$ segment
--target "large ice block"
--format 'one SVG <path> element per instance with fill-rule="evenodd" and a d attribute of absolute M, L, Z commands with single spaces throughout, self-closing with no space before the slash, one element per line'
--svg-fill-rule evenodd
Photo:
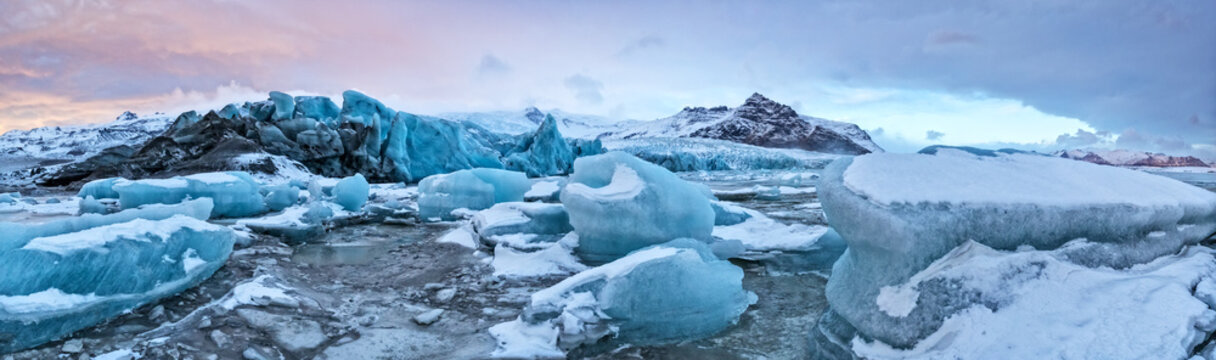
<path fill-rule="evenodd" d="M 570 172 L 575 156 L 570 146 L 563 138 L 559 131 L 555 120 L 551 115 L 547 115 L 536 132 L 530 136 L 524 137 L 516 148 L 516 152 L 508 155 L 504 163 L 506 168 L 525 172 L 530 176 L 542 176 L 566 174 Z"/>
<path fill-rule="evenodd" d="M 348 211 L 359 211 L 368 200 L 370 190 L 370 186 L 362 174 L 355 174 L 354 176 L 348 177 L 341 180 L 335 185 L 332 191 L 336 202 Z"/>
<path fill-rule="evenodd" d="M 679 238 L 692 238 L 704 241 L 710 241 L 716 216 L 703 189 L 681 179 L 666 169 L 621 152 L 611 152 L 604 154 L 576 159 L 569 184 L 562 189 L 560 197 L 569 214 L 571 224 L 580 237 L 579 256 L 590 263 L 602 263 L 611 261 L 637 249 Z"/>
<path fill-rule="evenodd" d="M 219 172 L 215 173 L 203 173 L 166 179 L 120 180 L 115 182 L 113 188 L 119 195 L 119 201 L 124 210 L 148 204 L 175 204 L 187 198 L 210 198 L 214 201 L 213 216 L 220 217 L 241 217 L 254 215 L 267 211 L 259 190 L 260 184 L 245 172 Z"/>
<path fill-rule="evenodd" d="M 472 226 L 483 242 L 492 247 L 499 242 L 498 238 L 504 235 L 520 234 L 529 235 L 537 235 L 533 238 L 548 238 L 552 240 L 571 231 L 568 214 L 563 206 L 559 204 L 538 203 L 532 202 L 507 202 L 494 205 L 488 209 L 479 212 L 472 218 Z"/>
<path fill-rule="evenodd" d="M 40 223 L 14 223 L 0 222 L 0 228 L 4 229 L 0 239 L 0 251 L 15 249 L 24 245 L 33 238 L 52 236 L 75 232 L 106 225 L 127 222 L 137 219 L 159 220 L 181 215 L 201 220 L 209 219 L 213 206 L 213 202 L 209 197 L 185 201 L 178 204 L 151 204 L 106 215 L 96 214 L 85 214 L 75 217 L 59 219 Z"/>
<path fill-rule="evenodd" d="M 424 219 L 438 218 L 445 220 L 455 219 L 450 211 L 461 208 L 476 210 L 486 209 L 497 203 L 515 201 L 522 201 L 525 193 L 530 190 L 531 184 L 523 173 L 498 169 L 479 168 L 457 171 L 447 174 L 429 176 L 420 182 L 418 203 L 420 216 Z"/>
<path fill-rule="evenodd" d="M 937 281 L 919 285 L 920 298 L 897 313 L 882 311 L 882 288 L 899 286 L 969 240 L 1000 251 L 1029 250 L 1054 250 L 1058 259 L 1090 268 L 1104 267 L 1120 270 L 1172 256 L 1188 245 L 1197 243 L 1216 231 L 1216 194 L 1177 181 L 1138 171 L 1050 157 L 1019 154 L 994 154 L 983 156 L 943 147 L 934 154 L 872 154 L 838 160 L 824 171 L 818 190 L 828 221 L 848 244 L 848 248 L 834 266 L 826 290 L 835 329 L 855 328 L 858 336 L 902 348 L 912 347 L 940 328 L 946 318 L 978 305 L 1000 310 L 1002 303 L 986 300 L 1002 296 L 1000 286 L 979 289 L 959 285 L 952 281 Z M 1038 265 L 1030 264 L 1025 274 L 1034 274 Z M 1012 288 L 1018 277 L 1003 280 Z M 1063 310 L 1076 304 L 1060 304 Z"/>
<path fill-rule="evenodd" d="M 121 314 L 140 306 L 177 293 L 195 285 L 212 275 L 227 259 L 232 249 L 234 238 L 232 230 L 184 215 L 179 215 L 162 220 L 137 219 L 76 232 L 31 239 L 19 248 L 0 250 L 0 354 L 38 345 Z"/>
<path fill-rule="evenodd" d="M 703 242 L 691 239 L 680 239 L 666 243 L 642 249 L 607 264 L 578 273 L 549 288 L 534 293 L 519 319 L 489 328 L 500 344 L 492 356 L 520 358 L 564 356 L 564 352 L 584 344 L 594 344 L 609 335 L 614 335 L 612 342 L 639 345 L 650 345 L 697 339 L 712 335 L 733 324 L 746 309 L 756 301 L 756 295 L 742 288 L 743 271 L 727 261 L 718 259 Z"/>

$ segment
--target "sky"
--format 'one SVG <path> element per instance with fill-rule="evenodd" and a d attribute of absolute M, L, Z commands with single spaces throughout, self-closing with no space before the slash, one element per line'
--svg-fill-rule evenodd
<path fill-rule="evenodd" d="M 13 0 L 0 2 L 0 132 L 41 126 L 105 122 L 128 109 L 140 113 L 217 109 L 225 103 L 264 100 L 270 90 L 333 96 L 356 88 L 402 111 L 426 114 L 467 111 L 516 110 L 529 106 L 627 119 L 648 120 L 672 115 L 685 106 L 737 106 L 754 91 L 791 106 L 801 114 L 857 123 L 890 151 L 912 151 L 931 144 L 1009 147 L 1045 151 L 1067 148 L 1117 148 L 1194 155 L 1216 161 L 1216 1 L 1103 0 L 1057 1 L 501 1 L 129 0 Z"/>

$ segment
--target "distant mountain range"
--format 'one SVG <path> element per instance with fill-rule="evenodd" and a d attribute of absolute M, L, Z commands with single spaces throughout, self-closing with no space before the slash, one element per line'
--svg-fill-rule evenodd
<path fill-rule="evenodd" d="M 1098 164 L 1122 166 L 1169 167 L 1209 167 L 1210 165 L 1193 156 L 1174 156 L 1158 153 L 1141 152 L 1128 150 L 1105 150 L 1089 151 L 1076 149 L 1058 151 L 1050 155 L 1059 157 L 1085 161 Z"/>
<path fill-rule="evenodd" d="M 788 106 L 769 99 L 760 94 L 753 94 L 740 106 L 733 108 L 725 106 L 710 107 L 687 107 L 675 115 L 651 121 L 615 121 L 602 117 L 572 114 L 554 110 L 549 112 L 558 120 L 560 131 L 567 137 L 622 139 L 653 138 L 702 138 L 724 140 L 770 148 L 786 148 L 837 154 L 855 155 L 883 151 L 864 130 L 853 124 L 800 115 Z M 451 120 L 472 122 L 491 130 L 507 133 L 521 133 L 534 129 L 544 115 L 535 107 L 519 112 L 451 113 L 438 115 Z"/>

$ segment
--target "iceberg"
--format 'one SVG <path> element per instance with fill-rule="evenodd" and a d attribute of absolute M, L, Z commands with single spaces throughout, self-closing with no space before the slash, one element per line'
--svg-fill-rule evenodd
<path fill-rule="evenodd" d="M 482 241 L 491 246 L 495 246 L 500 242 L 500 238 L 505 235 L 519 234 L 532 235 L 529 240 L 546 239 L 550 242 L 559 237 L 573 230 L 569 222 L 569 216 L 563 206 L 559 204 L 517 202 L 506 202 L 493 205 L 488 209 L 480 211 L 473 217 L 472 224 L 475 232 L 481 237 Z"/>
<path fill-rule="evenodd" d="M 287 244 L 298 244 L 317 237 L 324 233 L 325 229 L 321 223 L 333 216 L 332 209 L 320 202 L 314 202 L 306 206 L 295 206 L 289 207 L 276 214 L 258 218 L 238 220 L 236 224 L 245 227 L 254 232 L 280 237 Z M 325 211 L 329 211 L 329 214 L 319 213 Z"/>
<path fill-rule="evenodd" d="M 212 217 L 241 217 L 255 215 L 265 212 L 266 208 L 259 190 L 260 185 L 245 172 L 220 172 L 218 173 L 203 173 L 166 179 L 120 180 L 115 182 L 113 188 L 119 195 L 119 202 L 124 210 L 148 204 L 171 204 L 178 203 L 188 198 L 211 198 L 214 202 Z"/>
<path fill-rule="evenodd" d="M 129 311 L 140 306 L 177 293 L 195 285 L 209 277 L 224 264 L 232 250 L 234 236 L 232 230 L 184 215 L 179 215 L 161 220 L 137 219 L 76 232 L 31 239 L 19 248 L 0 250 L 0 296 L 0 352 L 7 353 L 39 345 Z"/>
<path fill-rule="evenodd" d="M 346 211 L 359 211 L 368 200 L 370 188 L 368 183 L 362 174 L 355 174 L 354 176 L 348 177 L 341 180 L 335 185 L 332 191 L 335 202 L 342 206 Z"/>
<path fill-rule="evenodd" d="M 551 287 L 535 292 L 518 319 L 491 327 L 489 331 L 498 341 L 498 347 L 491 356 L 515 358 L 564 357 L 566 351 L 585 344 L 594 344 L 611 335 L 613 343 L 627 343 L 637 345 L 651 345 L 703 338 L 721 331 L 737 321 L 738 317 L 757 299 L 754 294 L 742 288 L 743 271 L 727 261 L 718 259 L 702 241 L 689 239 L 680 239 L 639 250 L 607 264 L 580 272 Z"/>
<path fill-rule="evenodd" d="M 1018 276 L 997 280 L 1002 286 L 973 287 L 951 280 L 927 281 L 915 286 L 920 297 L 893 307 L 883 289 L 908 286 L 914 276 L 969 241 L 1003 252 L 1026 250 L 1053 251 L 1053 258 L 1090 269 L 1107 268 L 1111 271 L 1134 271 L 1148 263 L 1168 258 L 1216 233 L 1216 194 L 1171 179 L 1136 171 L 1049 157 L 1021 154 L 978 155 L 954 149 L 938 148 L 935 154 L 872 154 L 838 160 L 824 170 L 818 189 L 826 217 L 849 247 L 833 267 L 825 292 L 831 309 L 820 323 L 820 332 L 814 337 L 821 348 L 846 347 L 852 337 L 880 342 L 896 348 L 912 348 L 942 327 L 947 318 L 984 306 L 1000 314 L 1005 300 L 1022 279 Z M 1031 276 L 1040 272 L 1047 263 L 1029 262 L 1022 273 Z M 1044 312 L 1090 305 L 1061 303 Z M 1127 311 L 1139 312 L 1140 307 L 1125 307 Z M 1158 314 L 1137 313 L 1141 317 L 1152 317 Z M 1190 340 L 1173 338 L 1183 345 Z M 1179 334 L 1159 334 L 1169 338 Z"/>
<path fill-rule="evenodd" d="M 99 214 L 84 214 L 80 216 L 54 220 L 40 223 L 18 223 L 0 222 L 0 227 L 5 228 L 5 234 L 0 239 L 0 251 L 10 250 L 22 247 L 29 241 L 35 238 L 53 236 L 81 231 L 101 226 L 127 222 L 137 219 L 160 220 L 180 215 L 202 220 L 209 220 L 213 206 L 213 202 L 209 197 L 185 201 L 178 204 L 150 204 L 138 208 L 124 210 L 116 213 L 103 215 Z"/>
<path fill-rule="evenodd" d="M 418 205 L 421 218 L 425 220 L 433 219 L 452 220 L 458 218 L 451 214 L 452 210 L 460 209 L 481 210 L 489 208 L 495 204 L 503 202 L 522 201 L 525 193 L 530 190 L 532 185 L 523 173 L 498 169 L 478 168 L 456 171 L 448 174 L 428 176 L 420 182 Z"/>
<path fill-rule="evenodd" d="M 580 244 L 577 250 L 579 257 L 590 263 L 606 263 L 635 250 L 679 238 L 690 238 L 709 242 L 716 217 L 703 187 L 694 186 L 665 169 L 622 152 L 610 152 L 605 154 L 579 158 L 574 165 L 574 171 L 559 198 L 568 211 L 571 224 L 580 237 Z"/>
<path fill-rule="evenodd" d="M 575 156 L 570 146 L 563 138 L 559 131 L 555 120 L 551 115 L 547 115 L 538 129 L 531 137 L 524 137 L 514 153 L 508 155 L 504 163 L 507 169 L 525 172 L 529 176 L 535 177 L 565 174 L 570 172 Z"/>
<path fill-rule="evenodd" d="M 716 216 L 713 236 L 719 241 L 712 244 L 716 247 L 725 246 L 722 242 L 738 241 L 739 251 L 729 257 L 764 263 L 768 273 L 798 273 L 829 270 L 846 248 L 844 240 L 833 230 L 825 226 L 798 224 L 787 225 L 773 219 L 758 211 L 724 203 L 712 202 Z"/>
<path fill-rule="evenodd" d="M 262 190 L 266 193 L 265 200 L 266 205 L 270 211 L 280 211 L 295 204 L 299 199 L 300 189 L 289 185 L 279 185 L 275 186 L 265 187 Z"/>
<path fill-rule="evenodd" d="M 90 195 L 80 200 L 78 204 L 79 208 L 79 214 L 103 214 L 107 213 L 109 209 L 106 205 L 95 199 Z"/>
<path fill-rule="evenodd" d="M 122 178 L 105 178 L 91 181 L 83 185 L 77 195 L 79 197 L 83 199 L 90 196 L 96 199 L 115 199 L 119 198 L 119 194 L 113 190 L 114 183 Z"/>
<path fill-rule="evenodd" d="M 526 250 L 516 249 L 515 244 L 506 242 L 498 243 L 494 248 L 494 256 L 490 263 L 494 269 L 493 276 L 498 277 L 528 278 L 550 276 L 562 276 L 583 271 L 587 269 L 573 254 L 573 249 L 577 247 L 578 240 L 576 234 L 570 233 L 555 242 L 543 244 L 547 246 Z"/>

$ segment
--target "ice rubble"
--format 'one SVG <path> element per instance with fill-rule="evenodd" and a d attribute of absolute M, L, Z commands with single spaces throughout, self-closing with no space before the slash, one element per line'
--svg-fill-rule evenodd
<path fill-rule="evenodd" d="M 571 224 L 580 237 L 580 244 L 577 250 L 579 257 L 594 264 L 611 261 L 637 249 L 679 238 L 690 238 L 706 241 L 710 240 L 715 217 L 704 189 L 686 182 L 665 169 L 622 152 L 612 152 L 605 154 L 581 158 L 575 161 L 574 171 L 560 197 L 569 214 Z"/>
<path fill-rule="evenodd" d="M 148 204 L 171 204 L 180 202 L 188 198 L 198 198 L 205 197 L 213 199 L 215 205 L 211 212 L 214 217 L 239 217 L 255 215 L 266 211 L 263 199 L 259 192 L 260 184 L 243 172 L 222 172 L 220 173 L 203 173 L 166 179 L 118 180 L 114 182 L 113 189 L 119 196 L 119 201 L 124 209 L 133 208 Z"/>
<path fill-rule="evenodd" d="M 565 351 L 584 344 L 594 344 L 609 335 L 614 335 L 613 341 L 644 345 L 705 337 L 718 332 L 736 321 L 749 305 L 756 301 L 756 295 L 742 289 L 742 270 L 728 262 L 715 257 L 704 243 L 690 239 L 680 239 L 639 250 L 607 264 L 578 273 L 549 288 L 536 292 L 518 319 L 491 327 L 489 331 L 498 341 L 498 347 L 492 356 L 513 358 L 564 357 Z"/>
<path fill-rule="evenodd" d="M 226 261 L 233 247 L 232 230 L 184 215 L 176 215 L 162 220 L 139 219 L 96 227 L 82 231 L 32 238 L 18 247 L 0 250 L 0 307 L 0 352 L 6 353 L 34 346 L 81 329 L 161 298 L 175 294 L 206 279 Z"/>
<path fill-rule="evenodd" d="M 1216 232 L 1216 194 L 1174 180 L 1140 172 L 1061 159 L 1023 154 L 980 156 L 952 149 L 938 149 L 937 154 L 874 154 L 836 161 L 825 170 L 818 189 L 825 213 L 849 247 L 835 265 L 825 291 L 831 309 L 824 317 L 815 338 L 824 356 L 833 355 L 832 346 L 843 346 L 854 337 L 898 348 L 912 348 L 942 330 L 945 322 L 987 310 L 1004 317 L 1003 309 L 1019 309 L 1014 288 L 1027 281 L 1019 275 L 1046 277 L 1042 286 L 1059 286 L 1047 269 L 1082 267 L 1135 279 L 1138 264 L 1178 261 L 1170 256 Z M 1033 249 L 1050 252 L 1063 265 L 1045 261 L 1026 261 L 1007 278 L 995 278 L 999 286 L 977 286 L 956 278 L 935 278 L 907 286 L 913 277 L 969 240 L 1002 251 Z M 1181 334 L 1140 322 L 1120 322 L 1118 328 L 1143 339 L 1170 339 L 1182 352 L 1195 333 Z M 1091 305 L 1064 301 L 1048 306 L 1034 306 L 1035 317 L 1049 318 L 1055 312 Z M 885 288 L 917 289 L 918 298 L 895 306 Z M 1090 345 L 1081 337 L 1055 338 L 1053 345 L 1059 349 Z M 1137 297 L 1138 305 L 1125 307 L 1138 319 L 1165 315 L 1139 312 L 1151 299 Z M 1164 287 L 1183 280 L 1143 276 L 1144 287 Z M 973 339 L 977 334 L 961 328 L 948 336 Z M 988 338 L 994 347 L 1019 341 L 1007 338 Z M 1191 284 L 1212 277 L 1201 274 L 1191 278 Z M 1194 331 L 1211 332 L 1206 327 Z M 965 269 L 979 264 L 964 264 Z"/>
<path fill-rule="evenodd" d="M 447 174 L 429 176 L 420 182 L 418 203 L 420 217 L 425 220 L 433 219 L 452 220 L 457 218 L 451 212 L 457 209 L 482 210 L 501 202 L 522 201 L 525 193 L 531 189 L 531 184 L 523 173 L 498 169 L 479 168 L 457 171 Z"/>

